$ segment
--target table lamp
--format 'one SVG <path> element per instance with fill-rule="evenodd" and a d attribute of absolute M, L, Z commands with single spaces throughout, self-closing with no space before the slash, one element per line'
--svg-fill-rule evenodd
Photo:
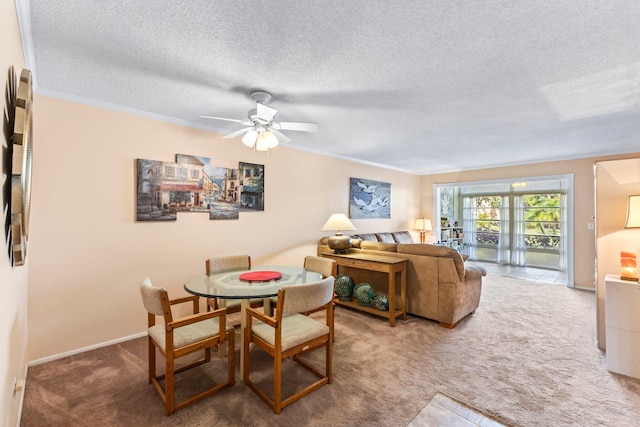
<path fill-rule="evenodd" d="M 627 215 L 624 228 L 626 229 L 631 228 L 640 228 L 640 195 L 630 195 L 628 198 L 627 211 Z"/>
<path fill-rule="evenodd" d="M 638 281 L 638 277 L 636 259 L 636 254 L 631 252 L 621 251 L 620 257 L 621 263 L 621 279 L 631 281 Z"/>
<path fill-rule="evenodd" d="M 431 221 L 423 217 L 421 218 L 417 218 L 416 221 L 414 228 L 415 229 L 420 231 L 420 243 L 423 244 L 425 243 L 425 239 L 426 231 L 431 231 L 432 229 Z"/>
<path fill-rule="evenodd" d="M 346 250 L 351 247 L 351 237 L 343 234 L 342 231 L 351 230 L 356 230 L 355 226 L 348 219 L 344 213 L 333 213 L 320 230 L 327 231 L 336 231 L 335 235 L 328 238 L 328 246 L 336 253 L 346 253 Z"/>

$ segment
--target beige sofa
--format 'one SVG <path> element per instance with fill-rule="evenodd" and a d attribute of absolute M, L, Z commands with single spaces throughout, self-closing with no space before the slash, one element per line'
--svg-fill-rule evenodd
<path fill-rule="evenodd" d="M 453 328 L 463 318 L 478 309 L 481 294 L 482 278 L 487 273 L 484 268 L 464 261 L 463 256 L 455 250 L 448 247 L 414 243 L 410 232 L 404 232 L 364 234 L 352 236 L 352 246 L 349 253 L 368 253 L 408 259 L 407 268 L 407 311 L 411 314 L 438 321 L 442 326 Z M 385 278 L 379 277 L 379 273 L 351 269 L 347 272 L 357 283 L 366 282 L 376 288 L 376 284 Z M 334 252 L 327 245 L 327 236 L 318 244 L 318 254 Z"/>

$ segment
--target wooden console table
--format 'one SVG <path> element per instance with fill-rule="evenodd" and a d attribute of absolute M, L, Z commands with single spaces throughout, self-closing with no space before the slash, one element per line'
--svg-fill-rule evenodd
<path fill-rule="evenodd" d="M 321 256 L 333 259 L 337 262 L 339 273 L 342 267 L 352 268 L 387 273 L 388 277 L 388 287 L 389 311 L 384 311 L 371 307 L 360 306 L 357 301 L 342 301 L 335 297 L 335 303 L 389 319 L 390 327 L 395 327 L 395 318 L 401 316 L 403 320 L 406 320 L 406 267 L 407 259 L 369 254 L 351 253 L 342 254 L 326 253 L 322 253 Z M 396 302 L 396 274 L 400 272 L 400 310 L 397 309 Z"/>

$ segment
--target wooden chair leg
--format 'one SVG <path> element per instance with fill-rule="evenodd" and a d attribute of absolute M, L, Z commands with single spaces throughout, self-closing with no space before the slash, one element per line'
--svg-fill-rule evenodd
<path fill-rule="evenodd" d="M 156 374 L 156 361 L 155 352 L 156 352 L 154 343 L 152 342 L 151 337 L 148 337 L 148 360 L 149 364 L 148 369 L 148 383 L 151 384 L 152 382 L 152 378 L 155 378 Z"/>
<path fill-rule="evenodd" d="M 326 370 L 325 372 L 328 378 L 328 383 L 331 384 L 332 382 L 332 347 L 333 343 L 331 339 L 332 338 L 330 338 L 326 346 Z"/>
<path fill-rule="evenodd" d="M 249 372 L 250 366 L 249 359 L 250 361 L 249 352 L 249 340 L 251 331 L 250 330 L 250 326 L 245 326 L 244 336 L 242 340 L 243 349 L 242 350 L 244 354 L 243 367 L 242 365 L 243 373 L 243 377 L 242 379 L 245 384 L 249 384 Z"/>
<path fill-rule="evenodd" d="M 171 352 L 167 352 L 166 356 L 165 373 L 165 398 L 166 416 L 171 415 L 175 410 L 174 382 L 174 361 L 173 356 Z"/>
<path fill-rule="evenodd" d="M 227 341 L 228 363 L 228 380 L 231 386 L 235 384 L 235 332 L 236 331 L 232 330 L 227 332 Z"/>
<path fill-rule="evenodd" d="M 282 385 L 282 358 L 280 352 L 277 350 L 274 354 L 274 400 L 273 398 L 274 406 L 273 410 L 276 414 L 280 414 L 282 409 L 282 397 L 281 393 Z"/>

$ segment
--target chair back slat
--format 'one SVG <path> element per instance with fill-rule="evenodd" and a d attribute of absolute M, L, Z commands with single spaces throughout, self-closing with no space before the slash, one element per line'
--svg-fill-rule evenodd
<path fill-rule="evenodd" d="M 151 280 L 147 277 L 141 282 L 140 287 L 140 291 L 142 298 L 143 304 L 146 310 L 150 313 L 159 316 L 164 316 L 162 297 L 163 293 L 167 293 L 164 288 L 153 287 Z"/>
<path fill-rule="evenodd" d="M 298 313 L 310 311 L 320 307 L 332 301 L 334 290 L 334 277 L 330 276 L 320 281 L 306 284 L 290 285 L 281 286 L 285 293 L 284 304 L 282 311 L 283 314 L 292 313 Z"/>
<path fill-rule="evenodd" d="M 213 257 L 206 260 L 206 274 L 208 275 L 216 273 L 220 273 L 229 271 L 248 270 L 251 266 L 250 255 L 233 255 L 235 256 Z"/>
<path fill-rule="evenodd" d="M 321 257 L 315 256 L 306 256 L 304 260 L 304 269 L 307 270 L 320 273 L 324 279 L 330 276 L 336 276 L 337 264 L 335 260 L 328 258 Z"/>

